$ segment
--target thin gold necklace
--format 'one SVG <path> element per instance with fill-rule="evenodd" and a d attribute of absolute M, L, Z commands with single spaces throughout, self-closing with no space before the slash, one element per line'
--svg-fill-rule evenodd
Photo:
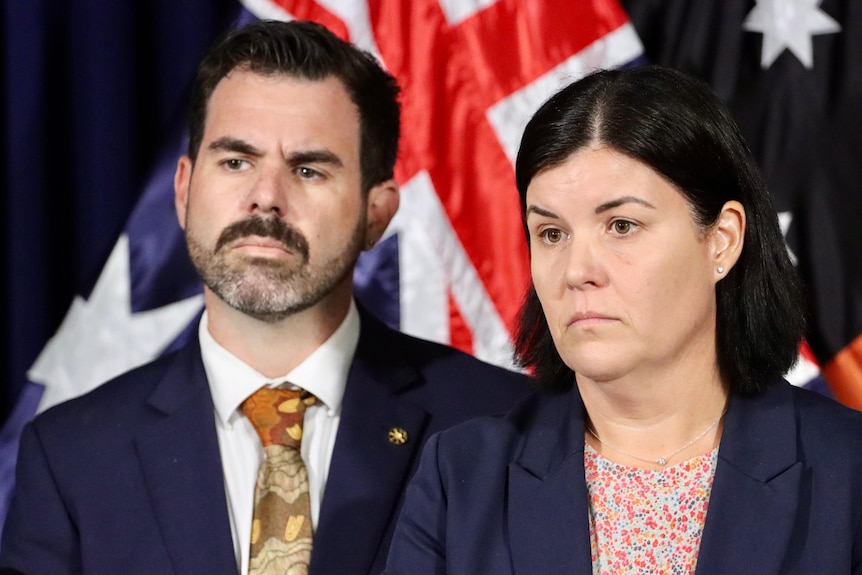
<path fill-rule="evenodd" d="M 720 416 L 705 429 L 689 441 L 679 448 L 669 454 L 654 460 L 641 457 L 615 447 L 599 437 L 597 433 L 591 426 L 587 426 L 587 430 L 599 443 L 608 448 L 619 453 L 643 462 L 654 464 L 664 467 L 671 458 L 692 445 L 707 434 L 710 430 L 717 426 L 724 415 L 724 411 Z"/>

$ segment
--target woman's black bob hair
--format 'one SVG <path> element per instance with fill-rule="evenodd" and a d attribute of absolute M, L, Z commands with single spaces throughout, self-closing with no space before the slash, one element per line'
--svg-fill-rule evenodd
<path fill-rule="evenodd" d="M 689 202 L 695 223 L 705 230 L 714 224 L 725 202 L 738 200 L 745 209 L 747 223 L 744 236 L 744 246 L 738 262 L 717 285 L 716 352 L 720 374 L 733 391 L 750 394 L 760 392 L 787 372 L 796 360 L 804 329 L 804 305 L 801 283 L 787 253 L 780 228 L 763 179 L 735 121 L 728 110 L 706 84 L 684 73 L 658 66 L 642 66 L 616 70 L 599 70 L 566 86 L 543 104 L 526 126 L 516 161 L 516 180 L 524 215 L 528 185 L 537 174 L 560 165 L 577 150 L 596 144 L 607 146 L 643 163 L 674 184 Z M 574 372 L 564 363 L 555 347 L 536 290 L 530 287 L 521 310 L 514 344 L 517 363 L 531 370 L 544 390 L 556 392 L 568 391 L 574 383 Z"/>

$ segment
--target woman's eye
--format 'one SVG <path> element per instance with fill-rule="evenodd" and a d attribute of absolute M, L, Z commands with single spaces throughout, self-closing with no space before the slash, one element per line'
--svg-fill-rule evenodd
<path fill-rule="evenodd" d="M 617 220 L 611 223 L 612 230 L 617 234 L 621 235 L 625 235 L 630 233 L 634 227 L 635 224 L 629 221 L 623 220 Z"/>
<path fill-rule="evenodd" d="M 563 232 L 557 229 L 546 229 L 542 233 L 543 238 L 547 243 L 554 244 L 558 243 L 563 240 L 564 236 Z"/>

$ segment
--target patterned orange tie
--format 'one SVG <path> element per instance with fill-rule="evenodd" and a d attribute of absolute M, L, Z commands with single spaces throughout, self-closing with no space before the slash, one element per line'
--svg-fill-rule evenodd
<path fill-rule="evenodd" d="M 312 547 L 312 534 L 308 474 L 300 454 L 304 410 L 317 401 L 314 396 L 305 391 L 262 387 L 242 403 L 241 410 L 252 423 L 262 442 L 266 456 L 260 467 L 256 484 L 249 569 L 249 575 L 260 575 L 272 573 L 303 575 L 307 573 Z"/>

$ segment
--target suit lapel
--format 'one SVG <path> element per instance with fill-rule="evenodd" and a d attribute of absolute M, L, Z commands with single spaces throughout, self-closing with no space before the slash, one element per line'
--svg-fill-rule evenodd
<path fill-rule="evenodd" d="M 531 421 L 527 423 L 523 449 L 518 459 L 509 466 L 508 519 L 514 572 L 557 573 L 592 573 L 589 535 L 588 506 L 583 460 L 584 444 L 583 406 L 576 390 L 569 395 L 546 397 Z"/>
<path fill-rule="evenodd" d="M 310 573 L 364 573 L 382 569 L 390 537 L 385 537 L 396 518 L 397 506 L 412 463 L 418 456 L 425 433 L 427 412 L 398 396 L 399 392 L 415 385 L 420 377 L 414 366 L 400 363 L 387 334 L 368 326 L 373 323 L 363 317 L 361 338 L 349 375 L 342 406 L 342 412 L 315 538 Z M 390 442 L 389 431 L 399 427 L 407 432 L 407 442 L 402 444 Z"/>
<path fill-rule="evenodd" d="M 153 507 L 176 573 L 236 573 L 236 559 L 234 554 L 211 396 L 200 356 L 199 347 L 196 340 L 179 353 L 150 398 L 150 404 L 159 414 L 158 419 L 138 436 L 137 449 Z M 203 550 L 197 554 L 190 550 Z"/>
<path fill-rule="evenodd" d="M 796 452 L 796 428 L 794 408 L 788 384 L 782 382 L 773 386 L 764 394 L 754 397 L 731 396 L 719 452 L 719 457 L 697 564 L 697 573 L 775 573 L 781 571 L 782 558 L 786 556 L 794 525 L 801 485 L 806 474 Z"/>

